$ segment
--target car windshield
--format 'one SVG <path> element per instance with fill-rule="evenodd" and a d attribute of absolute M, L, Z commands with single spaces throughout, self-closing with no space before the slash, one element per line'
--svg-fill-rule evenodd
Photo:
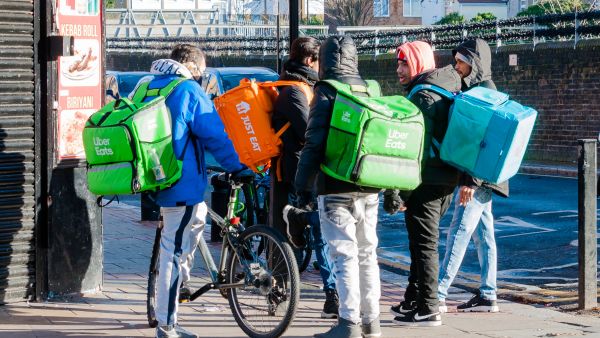
<path fill-rule="evenodd" d="M 119 89 L 120 93 L 119 93 L 121 97 L 126 97 L 132 92 L 136 85 L 142 77 L 147 76 L 148 74 L 141 73 L 143 74 L 119 74 Z"/>
<path fill-rule="evenodd" d="M 240 81 L 244 78 L 248 78 L 253 79 L 259 82 L 270 81 L 277 81 L 279 77 L 277 73 L 262 73 L 260 74 L 232 74 L 222 75 L 223 92 L 225 92 L 239 85 Z"/>

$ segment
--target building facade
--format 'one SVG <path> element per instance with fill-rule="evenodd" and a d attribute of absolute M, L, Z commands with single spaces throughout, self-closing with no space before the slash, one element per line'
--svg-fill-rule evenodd
<path fill-rule="evenodd" d="M 372 25 L 387 25 L 400 26 L 421 25 L 422 23 L 421 17 L 422 11 L 421 0 L 373 0 L 373 16 Z"/>

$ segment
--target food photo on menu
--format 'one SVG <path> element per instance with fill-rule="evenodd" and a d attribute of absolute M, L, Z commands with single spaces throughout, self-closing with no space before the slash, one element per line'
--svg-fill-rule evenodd
<path fill-rule="evenodd" d="M 60 70 L 61 84 L 66 87 L 73 86 L 94 86 L 98 85 L 100 76 L 99 66 L 99 46 L 97 40 L 85 39 L 78 39 L 75 43 L 74 52 L 74 56 L 62 57 L 60 61 Z"/>
<path fill-rule="evenodd" d="M 83 146 L 82 135 L 85 124 L 90 115 L 94 113 L 94 110 L 63 110 L 60 116 L 59 127 L 59 133 L 60 137 L 59 144 L 59 152 L 61 157 L 68 158 L 74 158 L 83 156 L 84 152 Z"/>

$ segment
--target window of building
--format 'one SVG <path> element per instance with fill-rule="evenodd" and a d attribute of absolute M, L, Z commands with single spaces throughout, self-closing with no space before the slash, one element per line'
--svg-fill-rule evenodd
<path fill-rule="evenodd" d="M 373 0 L 373 7 L 374 17 L 389 17 L 389 0 Z"/>
<path fill-rule="evenodd" d="M 406 17 L 421 17 L 421 0 L 403 0 L 403 16 Z"/>

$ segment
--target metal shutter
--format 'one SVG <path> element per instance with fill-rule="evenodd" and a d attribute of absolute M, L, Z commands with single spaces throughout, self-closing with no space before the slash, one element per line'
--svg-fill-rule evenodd
<path fill-rule="evenodd" d="M 0 0 L 0 7 L 0 304 L 32 297 L 34 293 L 35 275 L 34 210 L 34 52 L 33 42 L 34 35 L 33 0 Z"/>

